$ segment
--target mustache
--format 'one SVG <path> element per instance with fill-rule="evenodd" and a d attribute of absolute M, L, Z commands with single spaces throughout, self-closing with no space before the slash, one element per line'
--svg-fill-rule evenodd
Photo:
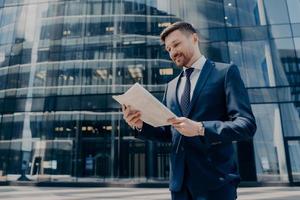
<path fill-rule="evenodd" d="M 173 58 L 174 61 L 179 55 L 180 57 L 181 53 L 176 53 L 172 56 Z"/>

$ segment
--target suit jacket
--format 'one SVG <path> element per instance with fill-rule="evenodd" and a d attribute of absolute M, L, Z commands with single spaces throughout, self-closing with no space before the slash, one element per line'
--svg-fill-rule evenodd
<path fill-rule="evenodd" d="M 221 63 L 217 63 L 207 60 L 200 74 L 193 93 L 187 118 L 195 121 L 202 122 L 205 128 L 205 136 L 184 137 L 176 129 L 170 126 L 155 128 L 145 123 L 144 124 L 141 132 L 137 133 L 136 137 L 138 138 L 163 142 L 171 142 L 172 146 L 170 156 L 170 181 L 169 186 L 171 191 L 178 191 L 181 189 L 187 170 L 190 175 L 189 182 L 195 190 L 203 189 L 207 190 L 216 189 L 231 181 L 239 182 L 239 176 L 234 157 L 234 150 L 232 142 L 251 139 L 256 131 L 256 123 L 250 105 L 247 91 L 241 78 L 237 66 Z M 183 115 L 182 114 L 177 94 L 181 74 L 168 83 L 165 92 L 163 102 L 171 111 L 179 117 Z"/>

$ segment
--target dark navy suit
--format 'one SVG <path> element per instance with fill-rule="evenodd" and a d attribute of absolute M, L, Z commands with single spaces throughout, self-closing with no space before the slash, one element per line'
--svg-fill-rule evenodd
<path fill-rule="evenodd" d="M 205 136 L 184 137 L 176 129 L 170 126 L 155 128 L 145 123 L 141 132 L 136 135 L 138 138 L 164 142 L 172 142 L 172 147 L 170 157 L 171 164 L 170 171 L 170 182 L 169 187 L 172 192 L 176 192 L 181 191 L 183 187 L 187 187 L 194 193 L 198 193 L 217 190 L 227 184 L 239 184 L 239 176 L 234 158 L 234 150 L 232 142 L 251 139 L 256 130 L 256 123 L 250 105 L 248 95 L 243 82 L 240 76 L 237 66 L 221 63 L 217 63 L 207 60 L 202 69 L 194 90 L 187 118 L 199 122 L 203 122 L 205 129 Z M 173 113 L 179 117 L 182 115 L 177 94 L 181 74 L 167 84 L 163 102 Z"/>

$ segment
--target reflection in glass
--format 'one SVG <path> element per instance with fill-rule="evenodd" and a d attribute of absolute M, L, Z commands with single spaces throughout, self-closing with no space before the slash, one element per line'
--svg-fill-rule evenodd
<path fill-rule="evenodd" d="M 254 138 L 255 154 L 256 165 L 257 175 L 259 180 L 270 179 L 276 180 L 287 181 L 287 169 L 285 161 L 285 154 L 283 141 L 283 137 L 281 129 L 281 119 L 278 105 L 274 104 L 266 104 L 262 105 L 253 105 L 253 111 L 255 115 L 258 129 Z"/>
<path fill-rule="evenodd" d="M 267 43 L 263 41 L 248 41 L 246 42 L 242 42 L 242 53 L 244 60 L 244 64 L 242 69 L 241 67 L 241 74 L 243 74 L 245 83 L 248 87 L 256 87 L 261 86 L 259 87 L 269 86 L 274 84 L 274 78 L 272 62 L 270 60 L 270 51 L 268 43 Z"/>
<path fill-rule="evenodd" d="M 226 26 L 230 27 L 233 26 L 238 26 L 238 21 L 237 10 L 238 10 L 237 8 L 236 1 L 232 0 L 224 0 L 224 5 L 225 17 L 224 17 L 226 24 Z"/>
<path fill-rule="evenodd" d="M 289 15 L 291 23 L 300 23 L 300 16 L 299 12 L 300 8 L 300 2 L 297 0 L 286 0 L 287 2 L 289 13 Z"/>
<path fill-rule="evenodd" d="M 291 164 L 292 176 L 294 182 L 299 182 L 300 180 L 300 163 L 298 158 L 300 154 L 300 141 L 288 141 L 288 145 L 290 160 Z"/>
<path fill-rule="evenodd" d="M 295 37 L 300 37 L 300 23 L 296 24 L 292 24 L 292 29 L 294 38 Z"/>
<path fill-rule="evenodd" d="M 295 50 L 296 50 L 297 58 L 300 59 L 300 37 L 296 37 L 298 38 L 294 38 Z M 298 65 L 299 67 L 299 63 L 298 61 Z M 299 70 L 298 71 L 299 73 Z"/>
<path fill-rule="evenodd" d="M 300 136 L 300 107 L 299 103 L 295 104 L 291 103 L 280 104 L 282 117 L 283 125 L 284 135 L 288 137 L 296 136 Z M 299 96 L 299 91 L 298 94 Z M 296 94 L 297 96 L 297 93 Z"/>
<path fill-rule="evenodd" d="M 272 25 L 269 30 L 272 38 L 291 37 L 291 30 L 290 25 Z"/>
<path fill-rule="evenodd" d="M 287 6 L 285 0 L 276 0 L 276 2 L 275 4 L 273 0 L 264 0 L 265 7 L 266 9 L 266 13 L 267 19 L 269 24 L 278 24 L 289 23 L 288 12 Z"/>
<path fill-rule="evenodd" d="M 250 0 L 246 1 L 237 1 L 238 13 L 239 18 L 240 22 L 240 26 L 248 26 L 265 25 L 266 23 L 264 9 L 263 5 L 262 0 Z"/>
<path fill-rule="evenodd" d="M 277 59 L 278 60 L 274 60 L 274 65 L 275 63 L 274 69 L 277 79 L 277 84 L 282 86 L 287 85 L 294 85 L 295 81 L 293 73 L 292 73 L 297 66 L 297 62 L 296 64 L 294 45 L 292 39 L 288 38 L 286 39 L 276 39 L 272 41 L 271 42 L 273 55 L 277 55 L 276 57 L 274 56 L 273 59 Z"/>

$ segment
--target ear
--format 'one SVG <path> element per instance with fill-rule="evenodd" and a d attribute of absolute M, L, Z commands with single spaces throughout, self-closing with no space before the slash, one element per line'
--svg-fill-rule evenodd
<path fill-rule="evenodd" d="M 193 33 L 192 36 L 193 42 L 198 43 L 199 39 L 197 34 L 195 33 Z"/>

